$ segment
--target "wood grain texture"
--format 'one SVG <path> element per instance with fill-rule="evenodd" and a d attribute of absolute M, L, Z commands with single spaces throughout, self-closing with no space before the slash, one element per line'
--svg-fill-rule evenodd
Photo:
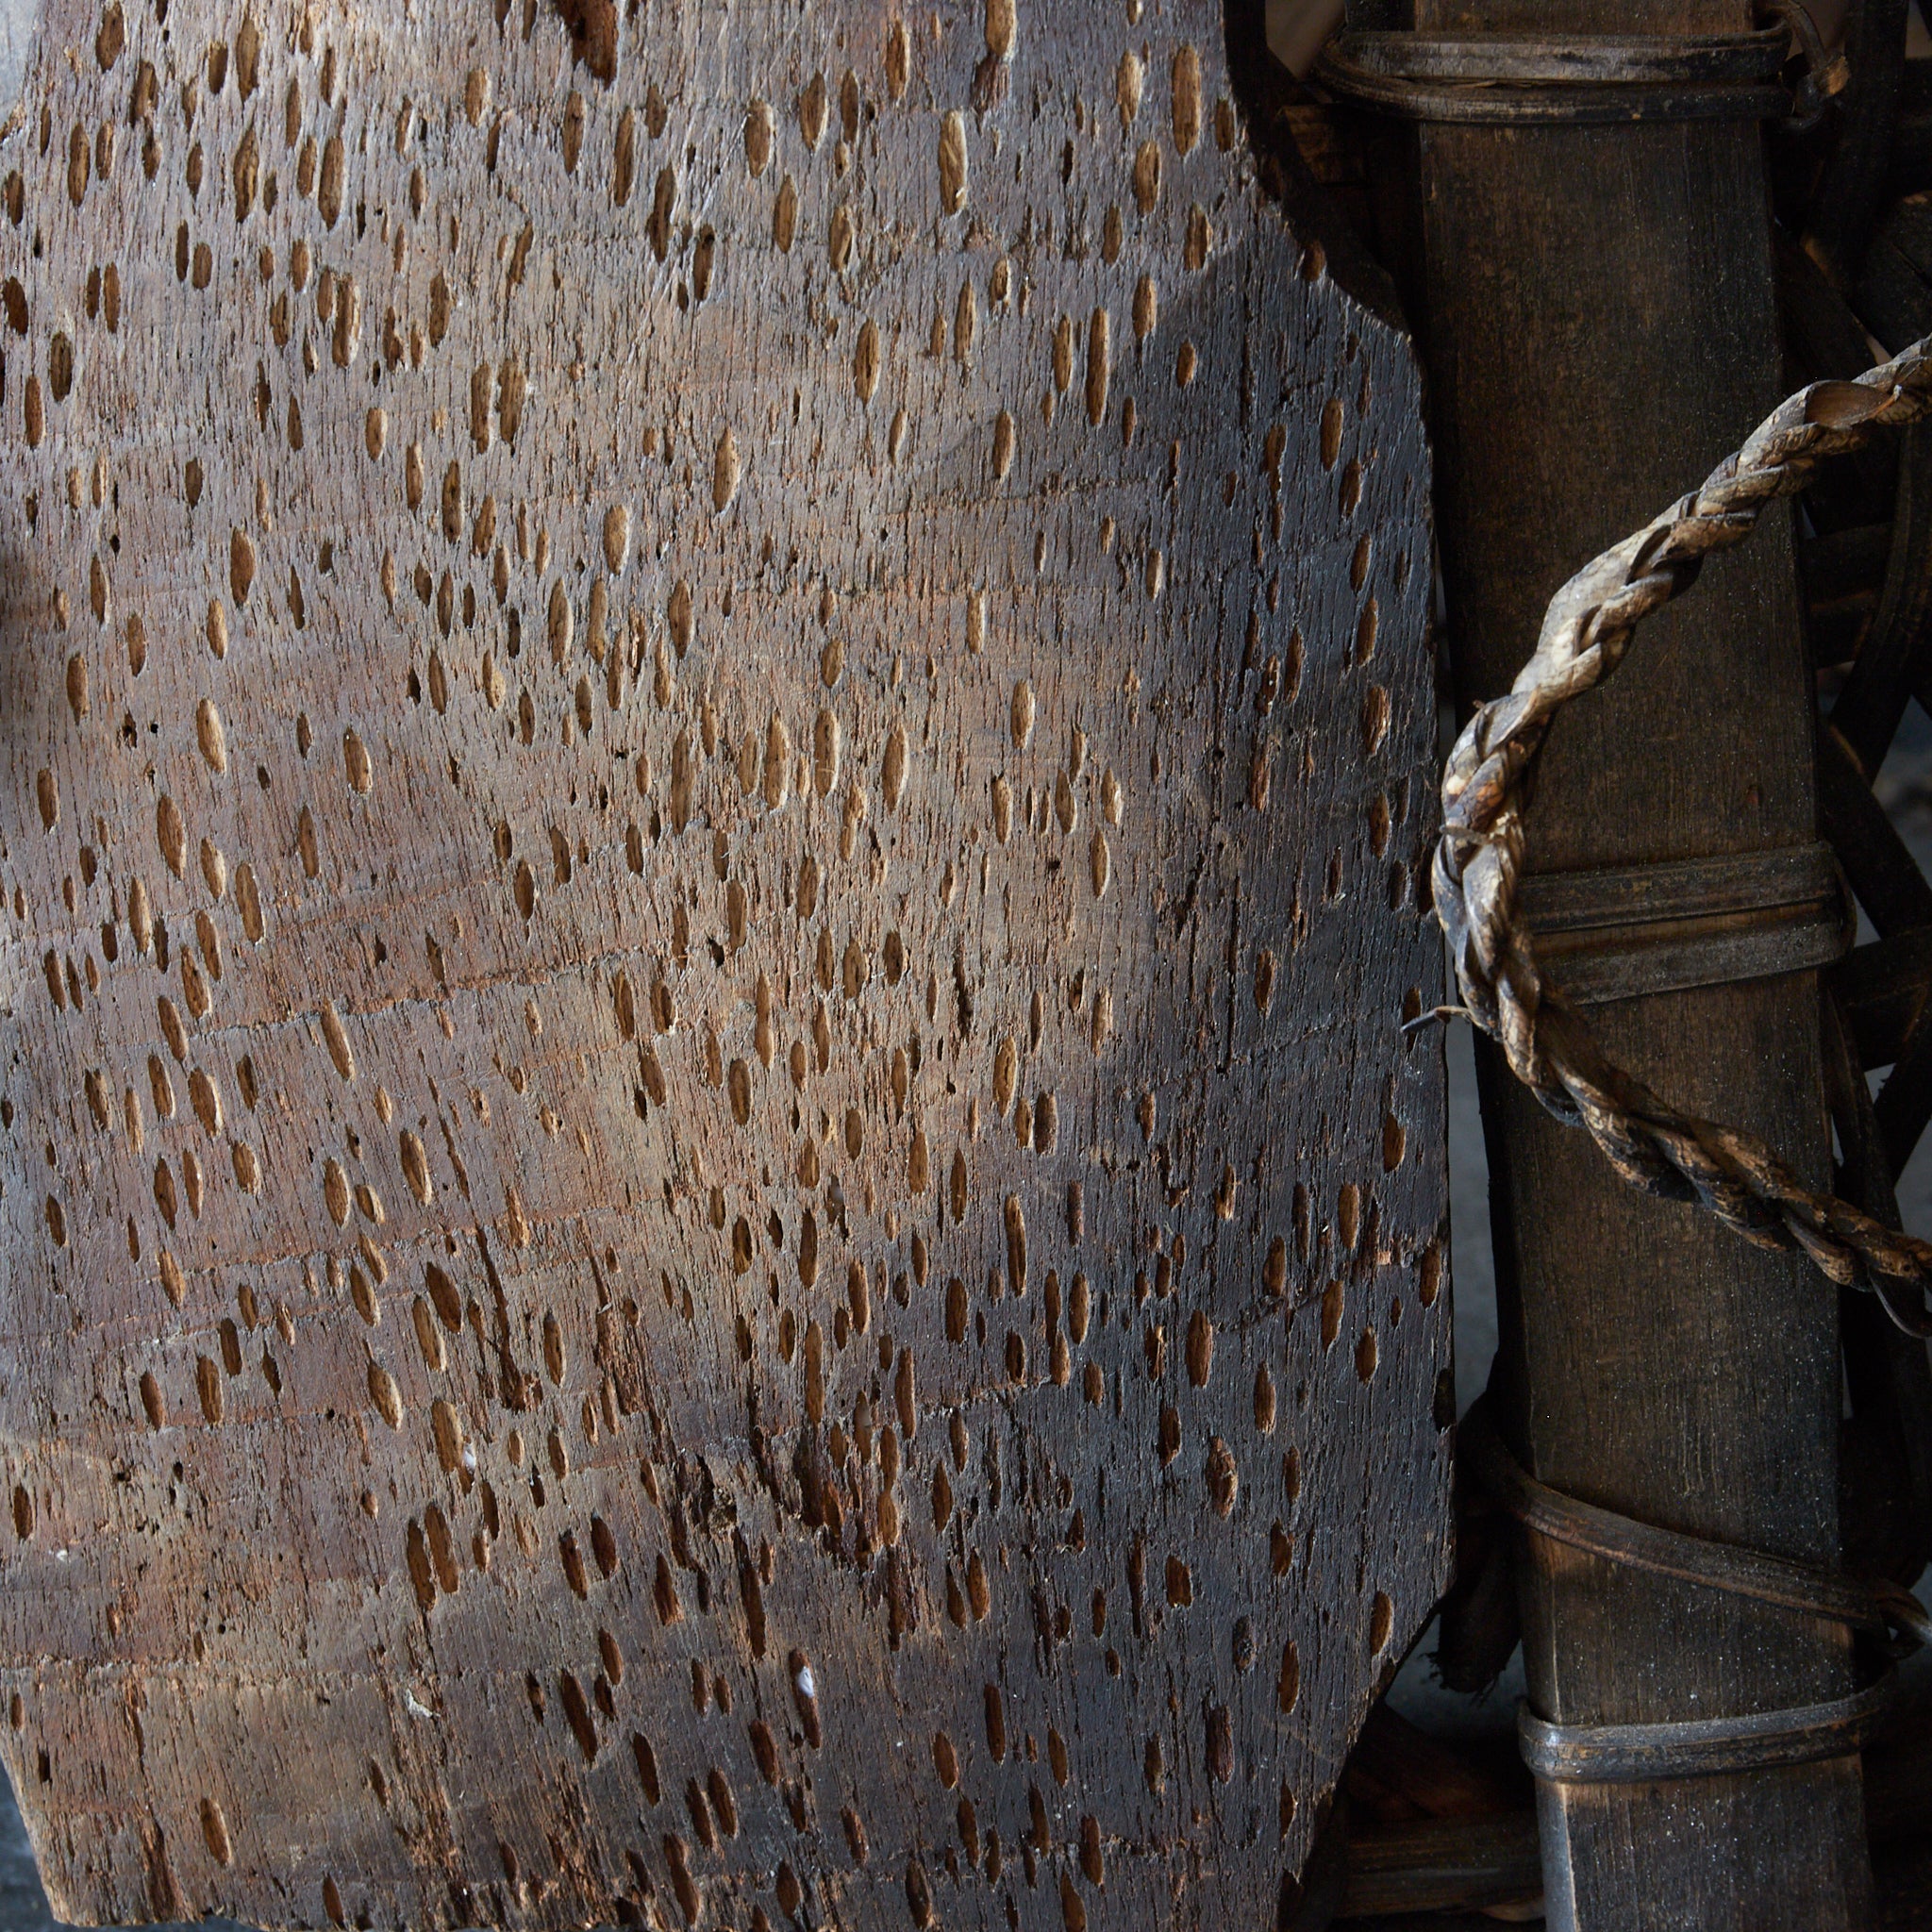
<path fill-rule="evenodd" d="M 1426 470 L 1408 345 L 1346 296 L 1260 192 L 1211 4 L 608 8 L 111 6 L 53 5 L 0 169 L 4 1075 L 0 1734 L 58 1911 L 76 1920 L 228 1913 L 261 1924 L 1259 1924 L 1302 1860 L 1353 1729 L 1446 1579 L 1441 1062 L 1396 1024 L 1438 994 L 1439 945 L 1415 889 L 1432 824 Z"/>

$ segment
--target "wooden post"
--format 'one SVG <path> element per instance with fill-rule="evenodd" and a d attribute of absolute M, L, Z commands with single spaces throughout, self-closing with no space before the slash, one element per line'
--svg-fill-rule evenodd
<path fill-rule="evenodd" d="M 1777 399 L 1779 374 L 1760 128 L 1748 118 L 1628 125 L 1420 125 L 1410 131 L 1409 280 L 1432 389 L 1442 555 L 1461 706 L 1504 691 L 1532 647 L 1546 599 L 1571 571 L 1698 482 Z M 1499 1408 L 1517 1453 L 1541 1480 L 1637 1518 L 1797 1558 L 1834 1562 L 1840 1376 L 1836 1297 L 1804 1262 L 1754 1250 L 1694 1214 L 1624 1189 L 1584 1136 L 1559 1126 L 1486 1055 L 1483 1080 L 1504 1337 Z M 1811 717 L 1786 520 L 1776 518 L 1747 550 L 1712 564 L 1693 601 L 1654 621 L 1612 691 L 1578 702 L 1552 732 L 1537 796 L 1532 864 L 1540 871 L 1617 867 L 1789 848 L 1816 837 Z M 1871 1900 L 1857 1758 L 1641 1786 L 1543 1786 L 1539 1806 L 1552 1926 L 1825 1928 L 1867 1924 Z M 1853 1687 L 1846 1636 L 1822 1622 L 1625 1570 L 1532 1540 L 1520 1578 L 1531 1704 L 1559 1724 L 1657 1722 L 1774 1709 L 1840 1696 Z M 1760 1133 L 1816 1181 L 1829 1173 L 1814 976 L 1799 974 L 1623 1001 L 1595 1015 L 1610 1053 L 1679 1103 Z M 1411 9 L 1352 6 L 1352 26 L 1551 34 L 1739 33 L 1753 24 L 1742 0 L 1556 0 L 1417 1 Z"/>

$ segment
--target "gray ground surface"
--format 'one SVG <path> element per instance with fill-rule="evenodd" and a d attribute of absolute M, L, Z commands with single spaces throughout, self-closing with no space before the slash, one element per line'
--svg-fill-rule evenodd
<path fill-rule="evenodd" d="M 1458 1414 L 1466 1409 L 1486 1386 L 1497 1339 L 1497 1317 L 1488 1202 L 1489 1178 L 1476 1096 L 1472 1035 L 1467 1025 L 1456 1024 L 1448 1036 L 1451 1267 Z M 1430 1658 L 1437 1641 L 1432 1622 L 1416 1644 L 1388 1695 L 1392 1707 L 1436 1735 L 1454 1738 L 1512 1733 L 1516 1702 L 1524 1693 L 1520 1651 L 1494 1688 L 1480 1699 L 1449 1692 L 1434 1680 Z"/>
<path fill-rule="evenodd" d="M 12 115 L 22 83 L 31 28 L 37 8 L 35 0 L 0 0 L 0 129 L 4 129 Z"/>

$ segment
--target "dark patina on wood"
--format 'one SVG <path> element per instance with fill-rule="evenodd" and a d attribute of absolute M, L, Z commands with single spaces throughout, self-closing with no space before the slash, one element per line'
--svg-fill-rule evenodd
<path fill-rule="evenodd" d="M 1441 1058 L 1397 1034 L 1441 980 L 1420 881 L 1433 828 L 1427 480 L 1407 342 L 1341 291 L 1260 185 L 1213 4 L 891 6 L 238 7 L 55 4 L 0 161 L 0 816 L 8 1008 L 5 1021 L 0 1733 L 57 1910 L 81 1920 L 225 1912 L 261 1924 L 1263 1924 L 1299 1872 L 1351 1736 L 1446 1578 Z"/>
<path fill-rule="evenodd" d="M 1416 202 L 1389 199 L 1388 239 L 1402 236 L 1430 368 L 1444 488 L 1440 502 L 1458 692 L 1465 707 L 1506 690 L 1535 640 L 1545 601 L 1573 570 L 1706 475 L 1780 394 L 1761 136 L 1748 120 L 1623 126 L 1422 126 L 1404 138 Z M 1582 1135 L 1566 1134 L 1498 1066 L 1483 1065 L 1505 1341 L 1496 1397 L 1518 1457 L 1542 1483 L 1639 1520 L 1824 1567 L 1837 1561 L 1838 1308 L 1804 1259 L 1757 1253 L 1686 1208 L 1634 1198 Z M 1817 836 L 1807 669 L 1782 527 L 1750 556 L 1707 566 L 1692 617 L 1670 613 L 1614 691 L 1579 699 L 1552 731 L 1538 781 L 1536 865 L 1550 870 L 1628 868 L 1802 847 Z M 1553 1923 L 1582 1927 L 1727 1923 L 1810 1928 L 1861 1924 L 1870 1905 L 1856 1757 L 1641 1785 L 1545 1782 L 1541 1788 L 1544 1874 Z M 1530 1692 L 1538 1712 L 1561 1724 L 1654 1724 L 1827 1703 L 1854 1689 L 1846 1631 L 1532 1539 L 1522 1595 Z M 1614 1003 L 1592 1016 L 1612 1055 L 1681 1105 L 1758 1132 L 1820 1187 L 1828 1174 L 1813 976 L 1794 974 Z M 1436 6 L 1352 8 L 1351 23 L 1373 28 L 1711 35 L 1749 29 L 1743 5 Z"/>

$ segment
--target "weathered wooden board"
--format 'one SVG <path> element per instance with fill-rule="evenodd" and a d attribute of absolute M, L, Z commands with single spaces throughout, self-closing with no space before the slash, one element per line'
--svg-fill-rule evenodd
<path fill-rule="evenodd" d="M 1440 976 L 1417 882 L 1430 827 L 1427 487 L 1409 347 L 1337 287 L 1260 190 L 1212 1 L 676 6 L 316 6 L 53 3 L 1 155 L 0 814 L 6 963 L 0 1662 L 5 1746 L 57 1908 L 74 1919 L 226 1912 L 270 1924 L 1261 1924 L 1301 1860 L 1352 1728 L 1445 1580 L 1441 1060 L 1396 1036 Z"/>

